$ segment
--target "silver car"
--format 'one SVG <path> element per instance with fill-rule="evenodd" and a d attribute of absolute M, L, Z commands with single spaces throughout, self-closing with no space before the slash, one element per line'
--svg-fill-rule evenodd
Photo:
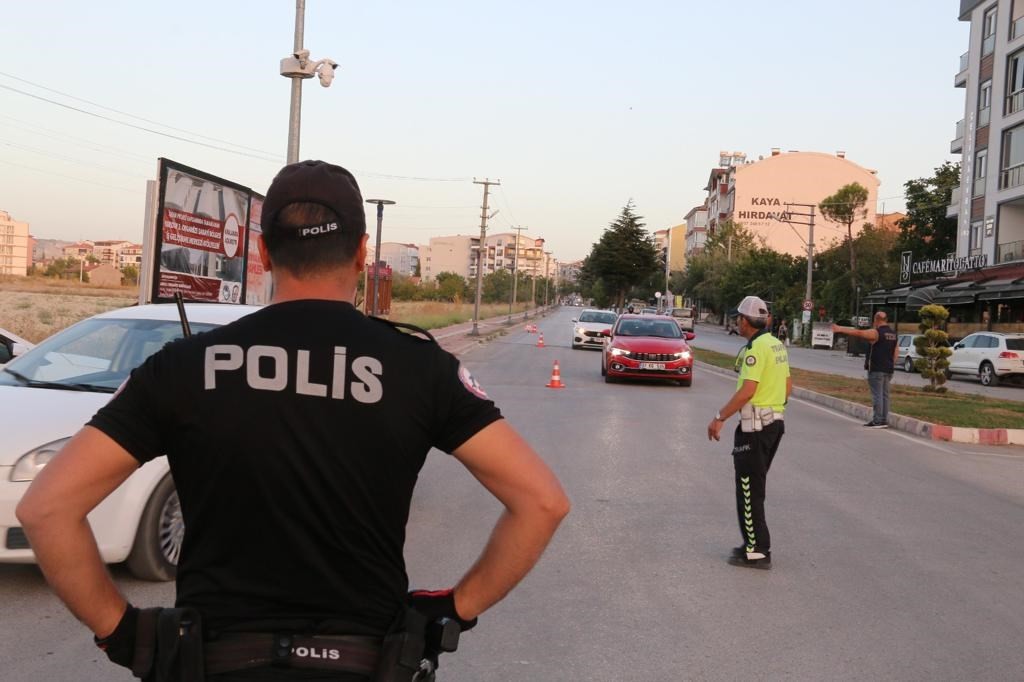
<path fill-rule="evenodd" d="M 916 371 L 914 362 L 922 357 L 917 351 L 913 343 L 915 335 L 911 334 L 900 334 L 898 337 L 898 355 L 896 365 L 908 373 Z"/>

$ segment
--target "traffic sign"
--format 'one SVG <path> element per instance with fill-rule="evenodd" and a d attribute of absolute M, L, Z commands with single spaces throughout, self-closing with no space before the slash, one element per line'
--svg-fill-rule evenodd
<path fill-rule="evenodd" d="M 813 308 L 813 301 L 809 299 L 803 301 L 802 309 L 805 311 L 811 311 Z"/>

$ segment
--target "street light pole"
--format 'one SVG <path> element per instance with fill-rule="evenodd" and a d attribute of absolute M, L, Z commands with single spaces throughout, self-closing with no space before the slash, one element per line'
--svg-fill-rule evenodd
<path fill-rule="evenodd" d="M 376 204 L 377 208 L 377 224 L 373 268 L 374 268 L 373 283 L 374 291 L 372 305 L 372 315 L 377 316 L 379 309 L 379 294 L 380 272 L 379 268 L 382 228 L 384 205 L 395 205 L 395 201 L 383 199 L 370 199 L 365 202 L 371 204 Z"/>
<path fill-rule="evenodd" d="M 544 293 L 545 309 L 549 304 L 548 295 L 550 276 L 550 260 L 551 252 L 544 252 L 545 260 L 545 288 Z"/>
<path fill-rule="evenodd" d="M 515 248 L 513 260 L 513 281 L 511 297 L 509 308 L 508 324 L 512 324 L 512 317 L 514 305 L 517 299 L 518 267 L 518 256 L 520 245 L 520 240 L 521 232 L 529 228 L 524 227 L 515 227 L 516 233 Z"/>
<path fill-rule="evenodd" d="M 293 53 L 280 61 L 280 74 L 291 79 L 291 90 L 287 152 L 287 164 L 298 163 L 301 124 L 302 80 L 318 76 L 322 86 L 326 88 L 333 82 L 334 72 L 337 65 L 332 59 L 309 60 L 309 51 L 303 48 L 305 0 L 296 0 L 295 30 L 294 34 Z"/>

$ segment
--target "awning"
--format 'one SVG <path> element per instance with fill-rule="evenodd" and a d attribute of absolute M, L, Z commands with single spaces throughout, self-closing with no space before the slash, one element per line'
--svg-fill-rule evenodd
<path fill-rule="evenodd" d="M 916 311 L 927 305 L 934 303 L 940 292 L 939 286 L 935 285 L 920 287 L 909 292 L 906 297 L 906 309 L 909 311 Z"/>
<path fill-rule="evenodd" d="M 978 296 L 978 300 L 984 301 L 1014 299 L 1024 298 L 1024 278 L 1010 279 L 996 280 L 988 282 Z"/>

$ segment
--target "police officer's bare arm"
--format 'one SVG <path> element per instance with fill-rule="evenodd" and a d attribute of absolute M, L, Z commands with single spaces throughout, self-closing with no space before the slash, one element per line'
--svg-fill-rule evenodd
<path fill-rule="evenodd" d="M 41 569 L 56 593 L 74 615 L 101 638 L 113 632 L 125 611 L 127 603 L 114 584 L 101 558 L 86 516 L 139 467 L 139 462 L 106 434 L 92 427 L 83 427 L 39 473 L 17 507 L 16 513 L 27 534 Z"/>
<path fill-rule="evenodd" d="M 506 421 L 497 421 L 486 427 L 454 451 L 454 455 L 505 507 L 481 556 L 455 587 L 454 594 L 457 613 L 465 620 L 474 618 L 502 599 L 535 565 L 561 521 L 569 510 L 569 501 L 555 475 L 533 450 Z"/>
<path fill-rule="evenodd" d="M 835 334 L 842 334 L 862 338 L 873 343 L 878 341 L 878 331 L 874 328 L 860 330 L 852 327 L 847 327 L 834 324 L 832 326 L 832 332 Z"/>

